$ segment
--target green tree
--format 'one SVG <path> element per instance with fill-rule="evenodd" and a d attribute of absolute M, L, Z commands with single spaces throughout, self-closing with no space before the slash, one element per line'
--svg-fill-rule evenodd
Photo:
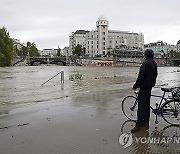
<path fill-rule="evenodd" d="M 20 50 L 14 49 L 15 50 L 17 55 L 21 56 L 25 56 L 24 57 L 28 55 L 28 51 L 31 57 L 35 56 L 33 57 L 39 56 L 40 56 L 40 55 L 37 48 L 35 43 L 27 42 L 26 45 L 22 46 L 22 48 Z"/>
<path fill-rule="evenodd" d="M 173 58 L 171 59 L 176 58 L 180 58 L 180 53 L 172 50 L 170 52 L 170 58 Z"/>
<path fill-rule="evenodd" d="M 57 55 L 57 57 L 61 56 L 61 50 L 58 46 Z"/>
<path fill-rule="evenodd" d="M 22 51 L 21 51 L 24 56 L 27 56 L 29 51 L 29 53 L 30 57 L 35 57 L 40 56 L 40 55 L 37 48 L 35 43 L 28 42 L 25 44 L 27 45 L 22 47 Z"/>
<path fill-rule="evenodd" d="M 35 57 L 38 56 L 40 56 L 40 55 L 37 48 L 35 43 L 31 43 L 30 46 L 29 53 L 30 51 L 30 56 L 34 57 L 33 56 Z"/>
<path fill-rule="evenodd" d="M 72 51 L 73 55 L 80 57 L 78 56 L 84 56 L 85 50 L 86 49 L 81 47 L 83 46 L 78 44 L 74 49 L 74 50 Z"/>
<path fill-rule="evenodd" d="M 14 55 L 13 50 L 13 43 L 12 39 L 11 39 L 8 31 L 7 31 L 5 27 L 1 28 L 0 29 L 0 66 L 10 66 Z"/>
<path fill-rule="evenodd" d="M 21 52 L 23 56 L 27 56 L 28 52 L 27 47 L 26 46 L 22 46 L 21 51 Z"/>

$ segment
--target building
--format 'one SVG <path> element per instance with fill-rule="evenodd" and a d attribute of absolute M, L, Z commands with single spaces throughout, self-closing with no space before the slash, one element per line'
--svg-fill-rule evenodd
<path fill-rule="evenodd" d="M 157 41 L 157 42 L 146 44 L 144 45 L 144 49 L 152 49 L 154 52 L 156 58 L 160 58 L 168 54 L 170 54 L 168 53 L 172 50 L 176 50 L 176 46 L 172 45 L 169 44 L 162 41 Z"/>
<path fill-rule="evenodd" d="M 17 39 L 13 38 L 12 41 L 13 39 L 13 47 L 16 52 L 17 50 L 20 51 L 23 46 L 23 44 L 19 41 L 21 40 Z"/>
<path fill-rule="evenodd" d="M 180 40 L 179 40 L 176 45 L 176 51 L 179 52 L 180 52 Z"/>
<path fill-rule="evenodd" d="M 69 47 L 64 47 L 61 51 L 62 56 L 70 56 L 69 49 Z"/>
<path fill-rule="evenodd" d="M 76 32 L 73 32 L 71 36 L 69 38 L 69 52 L 72 54 L 73 49 L 79 44 L 80 45 L 84 48 L 86 49 L 85 54 L 86 55 L 90 57 L 100 56 L 104 56 L 109 52 L 122 46 L 126 46 L 126 48 L 130 49 L 134 48 L 143 50 L 144 46 L 144 35 L 141 33 L 133 33 L 126 31 L 113 30 L 109 30 L 109 23 L 104 16 L 100 16 L 97 21 L 96 24 L 96 30 L 87 31 L 85 30 L 76 30 Z"/>
<path fill-rule="evenodd" d="M 52 49 L 42 49 L 44 50 L 40 51 L 40 55 L 42 56 L 46 56 L 55 57 L 57 56 L 58 49 L 50 48 Z"/>

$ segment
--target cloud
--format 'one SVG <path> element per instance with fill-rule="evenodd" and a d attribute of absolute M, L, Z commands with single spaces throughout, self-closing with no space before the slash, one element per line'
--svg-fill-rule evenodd
<path fill-rule="evenodd" d="M 61 47 L 69 45 L 69 36 L 73 30 L 74 31 L 78 29 L 90 30 L 96 28 L 96 22 L 100 14 L 105 14 L 109 22 L 109 29 L 114 30 L 121 30 L 139 32 L 143 32 L 145 36 L 145 42 L 154 42 L 160 39 L 175 44 L 180 39 L 179 35 L 180 31 L 180 10 L 179 12 L 180 0 L 175 0 L 171 1 L 167 0 L 119 0 L 93 0 L 89 1 L 85 0 L 33 0 L 1 0 L 0 15 L 0 27 L 5 26 L 9 31 L 11 36 L 21 40 L 22 42 L 27 41 L 35 42 L 40 49 L 47 48 L 54 48 L 60 45 Z"/>

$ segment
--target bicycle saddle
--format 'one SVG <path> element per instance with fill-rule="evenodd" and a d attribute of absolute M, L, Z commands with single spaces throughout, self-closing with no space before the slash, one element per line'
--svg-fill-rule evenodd
<path fill-rule="evenodd" d="M 167 92 L 171 92 L 172 90 L 172 88 L 161 88 L 162 91 Z"/>

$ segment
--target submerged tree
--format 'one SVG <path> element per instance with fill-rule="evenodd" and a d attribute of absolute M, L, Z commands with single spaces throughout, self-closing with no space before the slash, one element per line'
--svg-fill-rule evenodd
<path fill-rule="evenodd" d="M 11 62 L 13 58 L 13 41 L 10 37 L 9 33 L 6 29 L 5 27 L 1 28 L 0 29 L 0 66 L 10 66 L 11 64 Z"/>

